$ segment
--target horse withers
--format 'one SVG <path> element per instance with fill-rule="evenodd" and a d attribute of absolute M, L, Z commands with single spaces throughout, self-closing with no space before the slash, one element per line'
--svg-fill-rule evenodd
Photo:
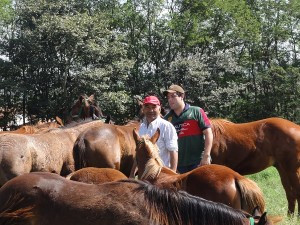
<path fill-rule="evenodd" d="M 258 215 L 253 216 L 242 211 L 233 209 L 223 204 L 213 202 L 181 192 L 167 189 L 159 189 L 158 187 L 142 182 L 131 179 L 96 185 L 72 181 L 66 179 L 56 174 L 37 172 L 33 172 L 16 177 L 5 184 L 0 190 L 0 224 L 11 225 L 94 225 L 98 224 L 105 225 L 147 225 L 151 224 L 156 225 L 196 225 L 200 224 L 207 225 L 272 225 L 271 221 L 267 219 L 266 214 Z"/>

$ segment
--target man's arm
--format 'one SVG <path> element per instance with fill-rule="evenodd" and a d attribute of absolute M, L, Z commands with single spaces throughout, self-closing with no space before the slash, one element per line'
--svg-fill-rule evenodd
<path fill-rule="evenodd" d="M 171 169 L 176 172 L 177 168 L 178 160 L 178 151 L 169 151 L 170 157 L 170 169 Z"/>
<path fill-rule="evenodd" d="M 200 164 L 201 165 L 211 164 L 211 151 L 213 140 L 213 136 L 212 129 L 210 128 L 208 128 L 203 131 L 205 138 L 205 146 L 204 150 Z"/>

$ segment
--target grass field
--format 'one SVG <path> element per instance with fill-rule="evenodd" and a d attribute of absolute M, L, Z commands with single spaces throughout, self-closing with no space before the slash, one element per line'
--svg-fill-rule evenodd
<path fill-rule="evenodd" d="M 263 192 L 266 202 L 266 207 L 268 215 L 279 215 L 283 217 L 283 220 L 276 225 L 300 225 L 300 220 L 295 217 L 289 218 L 286 216 L 287 212 L 287 202 L 284 189 L 281 183 L 279 175 L 277 171 L 274 167 L 271 167 L 259 173 L 247 176 L 248 177 L 256 182 L 259 186 Z M 297 207 L 295 213 L 298 209 Z"/>

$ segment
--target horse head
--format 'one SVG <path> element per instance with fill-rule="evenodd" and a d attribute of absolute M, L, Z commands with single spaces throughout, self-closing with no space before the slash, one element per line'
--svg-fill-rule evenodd
<path fill-rule="evenodd" d="M 70 115 L 72 118 L 72 120 L 82 119 L 84 120 L 88 118 L 97 119 L 103 118 L 104 117 L 102 111 L 95 101 L 94 95 L 92 95 L 88 97 L 85 95 L 80 95 L 78 99 L 74 104 L 71 109 Z"/>
<path fill-rule="evenodd" d="M 163 166 L 164 166 L 162 161 L 159 155 L 159 151 L 157 146 L 156 143 L 159 137 L 160 133 L 159 127 L 152 137 L 144 136 L 140 137 L 136 129 L 133 130 L 133 136 L 136 143 L 136 158 L 138 166 L 138 175 L 139 179 L 155 179 L 159 174 Z"/>

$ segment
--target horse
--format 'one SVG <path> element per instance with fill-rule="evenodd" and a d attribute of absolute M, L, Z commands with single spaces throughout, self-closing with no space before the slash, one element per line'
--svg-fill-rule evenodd
<path fill-rule="evenodd" d="M 132 165 L 133 165 L 135 153 L 135 142 L 132 135 L 133 128 L 139 128 L 140 124 L 138 121 L 131 121 L 125 125 L 102 124 L 102 126 L 89 129 L 81 133 L 74 144 L 73 153 L 75 161 L 75 170 L 77 170 L 86 167 L 111 168 L 119 170 L 123 173 L 128 177 L 129 177 Z"/>
<path fill-rule="evenodd" d="M 127 179 L 127 177 L 123 173 L 118 170 L 117 170 L 110 168 L 104 168 L 86 167 L 73 172 L 66 177 L 67 179 L 75 181 L 93 184 L 99 184 L 107 182 L 115 181 L 123 179 Z"/>
<path fill-rule="evenodd" d="M 59 117 L 56 117 L 56 121 L 43 122 L 39 122 L 35 125 L 25 125 L 20 127 L 19 129 L 11 131 L 6 131 L 0 132 L 0 136 L 2 134 L 9 133 L 28 134 L 41 133 L 45 132 L 50 129 L 62 127 L 64 125 L 62 121 Z"/>
<path fill-rule="evenodd" d="M 296 202 L 298 202 L 298 216 L 300 216 L 300 126 L 290 121 L 280 118 L 269 118 L 247 123 L 238 124 L 222 119 L 212 119 L 211 121 L 214 138 L 213 145 L 211 152 L 212 163 L 224 165 L 229 167 L 243 175 L 253 174 L 261 171 L 271 166 L 275 167 L 279 173 L 282 184 L 285 190 L 288 203 L 288 214 L 294 214 Z"/>
<path fill-rule="evenodd" d="M 271 225 L 272 221 L 268 220 L 265 213 L 255 217 L 242 211 L 234 209 L 223 204 L 217 203 L 193 196 L 185 192 L 179 192 L 169 189 L 161 189 L 155 186 L 134 179 L 130 179 L 96 185 L 92 184 L 87 184 L 68 180 L 56 174 L 37 172 L 25 174 L 15 178 L 6 183 L 0 190 L 0 223 L 8 225 L 16 224 L 29 225 L 94 225 L 98 224 L 105 225 L 171 225 L 196 225 L 200 224 L 207 225 Z"/>
<path fill-rule="evenodd" d="M 101 119 L 105 117 L 102 112 L 101 108 L 95 103 L 95 100 L 94 95 L 90 95 L 88 98 L 86 95 L 80 95 L 78 99 L 79 100 L 76 100 L 74 104 L 71 108 L 70 115 L 71 118 L 67 119 L 70 120 L 84 120 L 89 118 L 96 119 Z M 106 121 L 106 123 L 109 123 L 109 121 Z"/>
<path fill-rule="evenodd" d="M 156 142 L 160 134 L 159 128 L 151 138 L 143 136 L 141 138 L 136 130 L 133 131 L 133 136 L 136 142 L 136 158 L 138 166 L 138 178 L 142 180 L 146 180 L 155 185 L 163 187 L 173 187 L 179 190 L 183 190 L 189 193 L 206 199 L 225 204 L 234 208 L 243 210 L 249 213 L 257 206 L 258 206 L 262 213 L 265 209 L 265 201 L 262 192 L 256 183 L 248 178 L 242 176 L 228 167 L 214 164 L 199 167 L 189 172 L 181 174 L 177 174 L 172 170 L 164 166 L 159 156 L 158 148 Z"/>
<path fill-rule="evenodd" d="M 34 171 L 46 171 L 60 174 L 65 176 L 74 171 L 73 147 L 77 137 L 78 137 L 81 132 L 88 128 L 97 127 L 101 126 L 103 122 L 99 120 L 95 121 L 89 121 L 78 123 L 73 123 L 64 127 L 55 129 L 51 129 L 44 133 L 38 134 L 22 134 L 8 133 L 0 135 L 0 186 L 14 177 L 22 174 Z"/>

